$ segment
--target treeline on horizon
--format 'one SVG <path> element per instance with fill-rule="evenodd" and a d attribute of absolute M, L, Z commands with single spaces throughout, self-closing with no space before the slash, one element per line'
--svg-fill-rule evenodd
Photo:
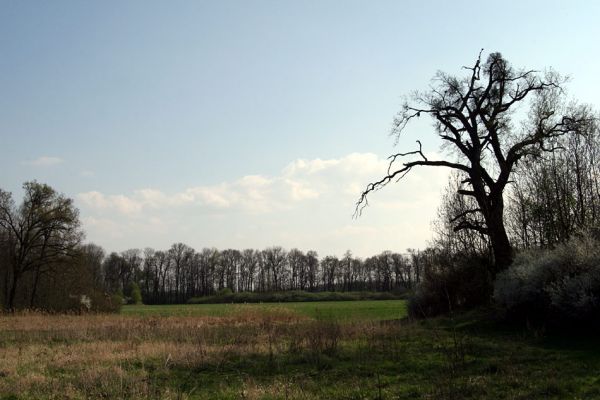
<path fill-rule="evenodd" d="M 207 248 L 197 251 L 182 243 L 176 243 L 164 251 L 130 249 L 121 253 L 112 253 L 105 257 L 102 249 L 94 245 L 87 245 L 87 251 L 94 254 L 95 267 L 104 288 L 113 293 L 123 293 L 125 297 L 132 298 L 132 288 L 139 287 L 144 304 L 186 303 L 191 298 L 214 295 L 226 289 L 231 293 L 246 292 L 267 293 L 288 291 L 329 292 L 347 292 L 364 291 L 377 292 L 404 291 L 412 289 L 419 281 L 421 268 L 426 253 L 410 249 L 406 255 L 385 251 L 378 255 L 364 259 L 353 257 L 349 250 L 342 258 L 330 255 L 320 259 L 316 251 L 286 250 L 278 245 L 261 250 L 248 249 L 242 250 L 228 249 L 220 251 L 214 248 Z"/>

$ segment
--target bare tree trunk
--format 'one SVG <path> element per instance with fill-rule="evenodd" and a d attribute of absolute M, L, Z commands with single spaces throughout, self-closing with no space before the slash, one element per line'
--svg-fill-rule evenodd
<path fill-rule="evenodd" d="M 6 306 L 6 310 L 10 312 L 14 312 L 14 300 L 16 295 L 16 291 L 18 283 L 20 277 L 19 274 L 14 271 L 13 274 L 12 284 L 11 284 L 9 292 Z"/>
<path fill-rule="evenodd" d="M 494 225 L 490 228 L 489 235 L 492 247 L 495 262 L 494 269 L 494 273 L 504 270 L 511 264 L 514 258 L 514 252 L 505 229 L 504 224 L 497 224 L 499 225 Z"/>
<path fill-rule="evenodd" d="M 33 308 L 39 281 L 40 271 L 41 267 L 39 265 L 35 268 L 34 273 L 34 280 L 31 293 L 30 302 L 30 308 Z"/>

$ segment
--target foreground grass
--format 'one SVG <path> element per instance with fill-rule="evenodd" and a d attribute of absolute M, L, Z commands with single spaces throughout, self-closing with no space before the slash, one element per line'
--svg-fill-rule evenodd
<path fill-rule="evenodd" d="M 351 301 L 293 302 L 275 304 L 271 303 L 249 304 L 211 304 L 179 305 L 158 305 L 154 306 L 140 305 L 131 305 L 123 307 L 121 314 L 129 316 L 205 316 L 220 317 L 251 313 L 286 311 L 291 311 L 303 316 L 319 319 L 333 319 L 345 321 L 372 320 L 389 320 L 405 318 L 407 314 L 406 300 L 368 300 L 366 301 Z"/>
<path fill-rule="evenodd" d="M 123 315 L 99 316 L 54 316 L 32 315 L 0 317 L 0 399 L 95 398 L 250 399 L 385 399 L 408 398 L 457 399 L 467 398 L 514 399 L 581 399 L 600 398 L 600 344 L 593 338 L 543 335 L 539 332 L 503 329 L 486 313 L 482 312 L 416 323 L 381 320 L 379 311 L 371 310 L 372 318 L 355 316 L 339 321 L 332 317 L 314 318 L 300 306 L 290 307 L 245 306 L 230 309 L 208 308 L 213 314 L 185 314 L 186 308 L 170 308 L 184 314 L 167 316 L 151 315 L 153 308 L 126 308 Z"/>

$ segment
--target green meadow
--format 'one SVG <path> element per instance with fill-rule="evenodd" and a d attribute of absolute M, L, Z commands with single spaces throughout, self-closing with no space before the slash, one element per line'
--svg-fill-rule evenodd
<path fill-rule="evenodd" d="M 246 312 L 254 312 L 284 310 L 293 312 L 310 318 L 325 319 L 334 319 L 344 321 L 375 320 L 391 320 L 405 318 L 407 313 L 405 300 L 368 300 L 364 301 L 333 301 L 311 302 L 268 303 L 246 304 L 198 304 L 190 305 L 186 304 L 180 305 L 127 305 L 122 308 L 121 314 L 127 316 L 139 316 L 143 317 L 154 316 L 211 316 L 216 317 L 229 316 Z"/>
<path fill-rule="evenodd" d="M 406 319 L 406 304 L 403 300 L 231 305 L 125 306 L 120 314 L 74 315 L 19 314 L 0 316 L 0 399 L 327 399 L 600 399 L 600 343 L 593 336 L 566 337 L 533 329 L 509 328 L 499 322 L 492 309 L 420 321 Z"/>

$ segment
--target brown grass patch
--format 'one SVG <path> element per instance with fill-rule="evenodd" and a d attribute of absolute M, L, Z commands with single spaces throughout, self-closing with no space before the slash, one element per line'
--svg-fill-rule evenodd
<path fill-rule="evenodd" d="M 185 398 L 167 382 L 156 382 L 156 376 L 169 376 L 171 370 L 187 371 L 202 370 L 218 371 L 231 360 L 244 358 L 265 360 L 270 364 L 276 357 L 300 356 L 311 362 L 318 362 L 322 354 L 335 355 L 343 344 L 388 334 L 390 327 L 374 322 L 339 324 L 334 321 L 314 321 L 285 309 L 257 310 L 240 308 L 240 312 L 220 317 L 209 316 L 169 317 L 133 317 L 117 315 L 49 315 L 29 313 L 0 317 L 0 397 L 7 393 L 19 393 L 34 398 Z M 301 396 L 301 389 L 286 381 L 256 383 L 249 378 L 238 383 L 244 392 L 239 394 L 244 398 L 258 398 L 284 392 L 292 398 Z"/>

